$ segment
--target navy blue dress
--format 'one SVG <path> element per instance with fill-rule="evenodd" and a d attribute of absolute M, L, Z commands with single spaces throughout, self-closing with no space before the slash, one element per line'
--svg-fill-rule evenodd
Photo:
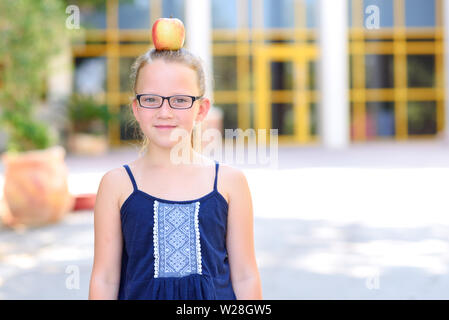
<path fill-rule="evenodd" d="M 135 190 L 125 201 L 120 209 L 123 244 L 120 285 L 118 299 L 136 299 L 193 300 L 210 299 L 231 300 L 236 299 L 230 277 L 230 270 L 226 247 L 226 239 L 228 203 L 217 189 L 217 176 L 219 163 L 215 160 L 215 175 L 213 191 L 197 199 L 182 201 L 175 201 L 158 198 L 138 189 L 132 173 L 128 165 L 124 165 Z"/>

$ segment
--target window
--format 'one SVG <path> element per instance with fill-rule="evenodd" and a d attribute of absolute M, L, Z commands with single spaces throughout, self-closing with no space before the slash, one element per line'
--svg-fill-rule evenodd
<path fill-rule="evenodd" d="M 123 1 L 119 3 L 118 16 L 118 24 L 120 29 L 150 29 L 150 2 L 143 0 L 135 0 L 133 1 Z"/>
<path fill-rule="evenodd" d="M 293 109 L 293 105 L 290 103 L 273 103 L 271 107 L 272 117 L 272 121 L 271 128 L 280 130 L 278 132 L 279 135 L 292 135 L 294 132 L 294 124 L 293 120 L 294 118 Z"/>
<path fill-rule="evenodd" d="M 293 63 L 289 61 L 287 62 L 271 62 L 271 90 L 294 90 L 293 83 Z"/>
<path fill-rule="evenodd" d="M 408 87 L 435 87 L 435 55 L 407 55 L 407 79 Z"/>
<path fill-rule="evenodd" d="M 408 103 L 408 134 L 412 135 L 429 134 L 436 134 L 436 103 L 433 101 L 412 101 Z"/>
<path fill-rule="evenodd" d="M 106 59 L 103 57 L 90 57 L 86 58 L 76 58 L 75 61 L 74 84 L 74 91 L 78 93 L 85 94 L 93 94 L 102 93 L 106 91 Z"/>
<path fill-rule="evenodd" d="M 123 92 L 132 92 L 132 89 L 130 77 L 131 67 L 136 58 L 131 57 L 121 57 L 120 60 L 119 64 L 120 80 L 120 91 Z"/>
<path fill-rule="evenodd" d="M 171 17 L 180 19 L 181 21 L 185 21 L 185 17 L 184 13 L 185 9 L 185 5 L 183 0 L 165 0 L 163 1 L 162 2 L 162 9 L 163 17 Z"/>
<path fill-rule="evenodd" d="M 221 0 L 212 0 L 211 4 L 212 10 L 212 24 L 214 29 L 237 29 L 237 0 L 229 0 L 225 1 Z"/>
<path fill-rule="evenodd" d="M 106 29 L 106 0 L 102 1 L 96 1 L 96 4 L 88 4 L 84 1 L 81 6 L 77 1 L 70 2 L 70 4 L 77 5 L 80 9 L 80 27 L 88 29 Z"/>
<path fill-rule="evenodd" d="M 213 56 L 214 88 L 216 90 L 237 90 L 237 84 L 236 80 L 237 76 L 237 62 L 235 56 Z"/>
<path fill-rule="evenodd" d="M 264 28 L 294 28 L 294 0 L 263 0 L 264 6 Z"/>
<path fill-rule="evenodd" d="M 365 60 L 366 74 L 366 88 L 394 88 L 394 78 L 393 59 L 393 55 L 380 55 L 370 54 L 366 56 Z M 357 70 L 353 70 L 353 72 L 360 72 Z"/>
<path fill-rule="evenodd" d="M 389 28 L 393 27 L 394 23 L 394 19 L 393 15 L 394 11 L 393 6 L 393 0 L 364 0 L 363 6 L 364 14 L 363 12 L 364 20 L 364 25 L 366 20 L 372 13 L 372 11 L 368 10 L 369 13 L 366 13 L 367 8 L 370 6 L 377 6 L 379 9 L 379 28 Z"/>
<path fill-rule="evenodd" d="M 405 0 L 405 11 L 406 27 L 435 27 L 435 0 Z"/>
<path fill-rule="evenodd" d="M 239 128 L 238 124 L 237 109 L 237 104 L 219 104 L 213 106 L 217 107 L 223 111 L 223 129 L 222 136 L 224 137 L 225 131 L 224 133 L 224 129 L 235 129 Z"/>
<path fill-rule="evenodd" d="M 368 138 L 373 138 L 381 136 L 389 136 L 394 137 L 395 133 L 395 125 L 394 106 L 394 102 L 366 102 L 366 117 L 367 121 L 366 126 L 366 134 Z"/>

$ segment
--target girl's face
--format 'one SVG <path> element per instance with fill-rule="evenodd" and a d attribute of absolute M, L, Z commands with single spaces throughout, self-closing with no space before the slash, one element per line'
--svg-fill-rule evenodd
<path fill-rule="evenodd" d="M 165 99 L 162 106 L 156 109 L 149 109 L 140 107 L 137 99 L 134 99 L 132 106 L 134 115 L 146 137 L 148 137 L 150 144 L 155 144 L 161 147 L 172 147 L 179 142 L 181 138 L 171 140 L 170 137 L 175 128 L 183 129 L 183 133 L 187 132 L 189 139 L 195 122 L 201 122 L 205 117 L 210 107 L 210 101 L 205 98 L 199 100 L 195 100 L 193 106 L 188 109 L 173 109 L 170 107 L 167 99 Z M 196 72 L 192 69 L 180 63 L 166 62 L 159 58 L 151 63 L 147 64 L 140 69 L 135 89 L 137 94 L 156 94 L 162 96 L 182 95 L 199 96 L 200 93 L 198 85 Z M 172 128 L 157 128 L 164 125 L 167 126 L 175 126 Z"/>

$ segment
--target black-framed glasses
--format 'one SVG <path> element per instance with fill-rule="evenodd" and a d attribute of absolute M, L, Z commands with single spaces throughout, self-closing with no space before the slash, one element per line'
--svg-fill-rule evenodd
<path fill-rule="evenodd" d="M 152 109 L 159 108 L 163 105 L 164 100 L 167 99 L 169 104 L 171 108 L 176 109 L 188 109 L 192 107 L 194 102 L 195 101 L 202 98 L 202 96 L 178 95 L 170 96 L 166 97 L 154 94 L 137 94 L 136 97 L 139 103 L 140 107 L 144 108 L 148 108 Z"/>

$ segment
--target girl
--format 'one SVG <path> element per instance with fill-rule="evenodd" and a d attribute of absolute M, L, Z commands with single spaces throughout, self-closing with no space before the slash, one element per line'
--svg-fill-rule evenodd
<path fill-rule="evenodd" d="M 134 161 L 122 167 L 108 171 L 102 178 L 99 186 L 94 212 L 95 243 L 93 268 L 90 283 L 89 299 L 262 299 L 260 279 L 255 257 L 253 234 L 253 212 L 250 191 L 244 174 L 239 170 L 204 157 L 193 149 L 191 143 L 194 122 L 201 122 L 206 116 L 210 107 L 210 101 L 204 97 L 205 87 L 204 73 L 200 60 L 187 50 L 168 51 L 153 49 L 138 57 L 133 66 L 131 75 L 133 90 L 136 95 L 132 103 L 132 111 L 144 136 L 144 153 Z M 174 129 L 181 129 L 188 133 L 186 143 L 188 153 L 187 160 L 179 164 L 173 161 L 172 149 L 179 141 L 170 140 L 170 135 Z"/>

